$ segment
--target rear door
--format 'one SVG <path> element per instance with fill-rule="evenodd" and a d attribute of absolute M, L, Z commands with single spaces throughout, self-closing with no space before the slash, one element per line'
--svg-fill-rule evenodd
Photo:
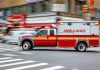
<path fill-rule="evenodd" d="M 91 23 L 91 35 L 92 35 L 90 40 L 89 41 L 89 45 L 92 46 L 99 46 L 99 35 L 100 37 L 99 32 L 99 25 L 94 24 L 96 23 Z"/>

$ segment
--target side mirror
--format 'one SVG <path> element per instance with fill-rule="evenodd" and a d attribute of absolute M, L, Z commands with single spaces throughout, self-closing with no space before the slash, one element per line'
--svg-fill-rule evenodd
<path fill-rule="evenodd" d="M 37 37 L 38 37 L 37 33 L 36 35 L 33 35 Z"/>

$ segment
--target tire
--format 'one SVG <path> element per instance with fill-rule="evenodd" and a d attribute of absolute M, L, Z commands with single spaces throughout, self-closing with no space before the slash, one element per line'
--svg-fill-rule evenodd
<path fill-rule="evenodd" d="M 77 44 L 76 49 L 77 51 L 81 52 L 85 52 L 87 48 L 87 45 L 85 43 L 81 42 Z"/>
<path fill-rule="evenodd" d="M 28 41 L 24 41 L 22 45 L 22 49 L 25 51 L 32 50 L 33 48 L 32 43 Z"/>
<path fill-rule="evenodd" d="M 79 50 L 75 47 L 74 49 L 77 51 Z"/>

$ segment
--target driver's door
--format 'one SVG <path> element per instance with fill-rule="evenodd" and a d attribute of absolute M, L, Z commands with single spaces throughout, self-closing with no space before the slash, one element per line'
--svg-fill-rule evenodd
<path fill-rule="evenodd" d="M 48 46 L 48 30 L 42 30 L 38 32 L 34 37 L 34 46 Z"/>

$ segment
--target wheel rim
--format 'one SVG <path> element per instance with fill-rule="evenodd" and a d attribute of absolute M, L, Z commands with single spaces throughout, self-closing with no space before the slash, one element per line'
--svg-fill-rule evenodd
<path fill-rule="evenodd" d="M 30 43 L 29 42 L 25 42 L 23 45 L 23 49 L 26 50 L 28 50 L 30 46 Z"/>
<path fill-rule="evenodd" d="M 81 51 L 85 51 L 86 46 L 84 44 L 80 44 L 78 48 L 80 52 Z"/>

